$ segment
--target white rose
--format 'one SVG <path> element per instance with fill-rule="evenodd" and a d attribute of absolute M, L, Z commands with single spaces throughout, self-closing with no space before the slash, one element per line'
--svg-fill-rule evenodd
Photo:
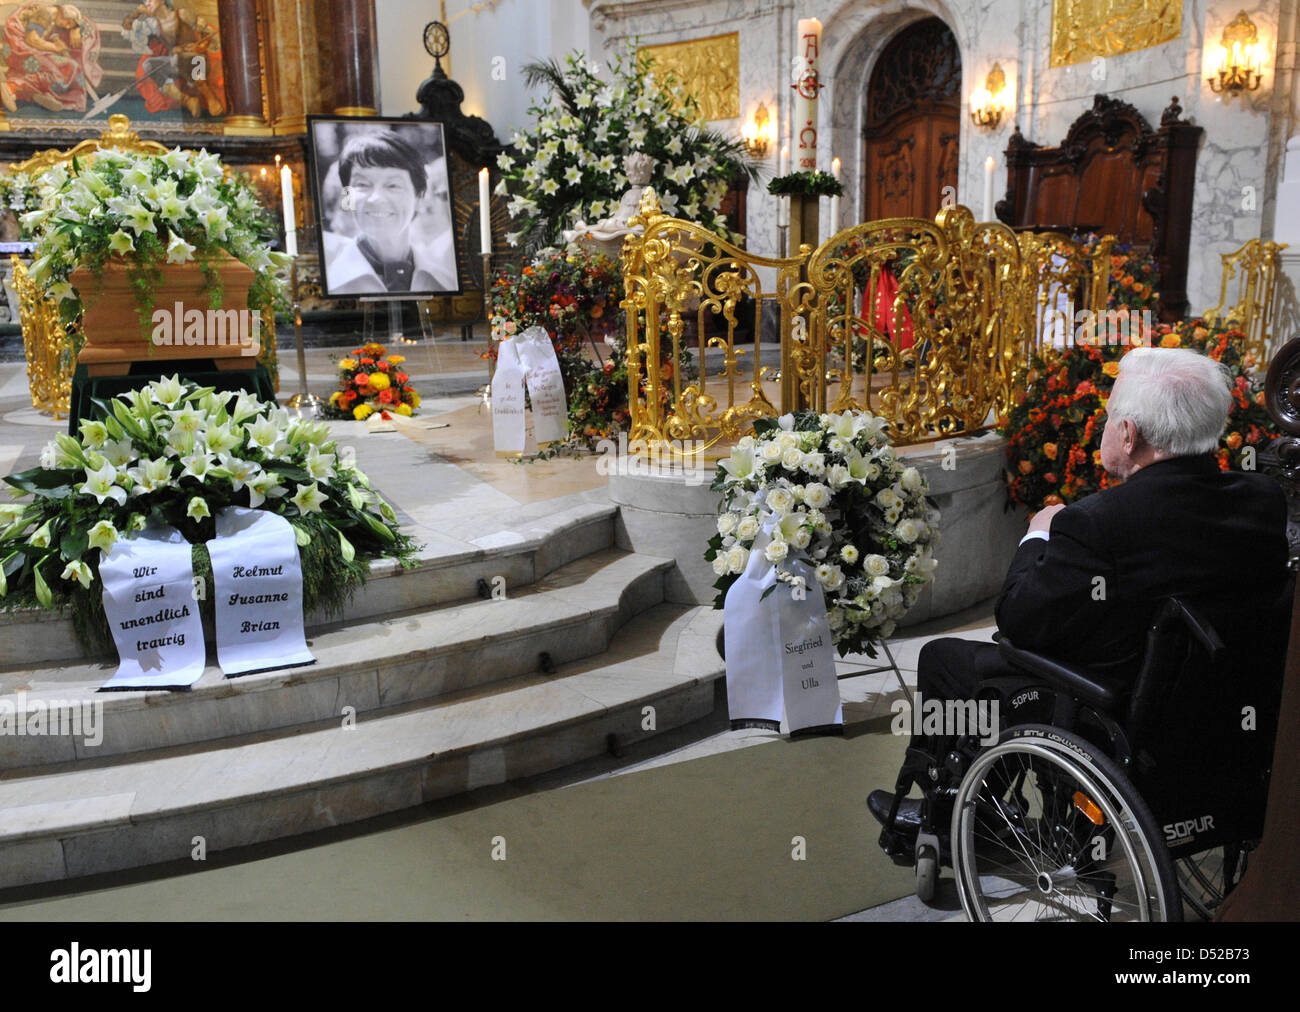
<path fill-rule="evenodd" d="M 736 529 L 736 534 L 739 539 L 745 541 L 749 541 L 756 537 L 760 529 L 760 525 L 758 519 L 751 515 L 742 518 L 739 522 Z"/>
<path fill-rule="evenodd" d="M 768 544 L 764 551 L 764 556 L 767 561 L 774 564 L 778 563 L 784 560 L 788 553 L 788 546 L 784 541 L 774 540 Z"/>
<path fill-rule="evenodd" d="M 896 536 L 902 541 L 909 544 L 914 543 L 924 532 L 924 525 L 918 521 L 908 518 L 901 521 L 897 526 L 895 532 Z"/>
<path fill-rule="evenodd" d="M 801 527 L 791 536 L 790 541 L 794 548 L 801 550 L 806 549 L 810 543 L 811 539 L 811 534 L 808 530 Z"/>
<path fill-rule="evenodd" d="M 864 561 L 863 566 L 867 573 L 874 577 L 887 575 L 889 571 L 889 562 L 882 556 L 877 554 L 873 554 L 866 557 Z"/>
<path fill-rule="evenodd" d="M 844 562 L 850 565 L 854 564 L 859 559 L 859 552 L 857 548 L 851 544 L 844 546 L 841 550 L 840 555 Z"/>
<path fill-rule="evenodd" d="M 831 491 L 826 485 L 819 483 L 810 483 L 805 487 L 804 502 L 812 509 L 823 509 L 831 503 Z"/>
<path fill-rule="evenodd" d="M 760 453 L 763 460 L 769 463 L 774 463 L 780 461 L 783 455 L 784 451 L 783 447 L 776 441 L 768 441 L 763 444 Z"/>
<path fill-rule="evenodd" d="M 749 550 L 738 546 L 729 550 L 727 554 L 727 561 L 730 572 L 735 573 L 742 573 L 745 569 L 747 565 L 749 557 Z"/>
<path fill-rule="evenodd" d="M 902 472 L 901 481 L 902 486 L 906 491 L 915 493 L 922 490 L 925 483 L 918 470 L 913 467 L 908 467 Z"/>
<path fill-rule="evenodd" d="M 871 589 L 875 591 L 877 595 L 881 595 L 890 589 L 894 586 L 894 582 L 889 576 L 878 576 L 873 579 L 871 585 Z"/>
<path fill-rule="evenodd" d="M 786 450 L 783 454 L 781 460 L 782 466 L 789 470 L 798 470 L 803 462 L 803 455 L 799 449 L 793 447 Z"/>
<path fill-rule="evenodd" d="M 736 529 L 740 518 L 734 513 L 727 512 L 720 515 L 717 521 L 717 527 L 718 533 L 725 536 L 732 534 Z"/>
<path fill-rule="evenodd" d="M 787 488 L 778 487 L 769 491 L 766 501 L 768 506 L 776 516 L 781 517 L 790 512 L 794 505 L 794 496 Z"/>
<path fill-rule="evenodd" d="M 830 577 L 825 584 L 826 590 L 837 590 L 845 584 L 845 579 L 842 569 L 837 565 L 832 565 Z"/>
<path fill-rule="evenodd" d="M 719 553 L 712 562 L 713 573 L 717 576 L 722 576 L 727 574 L 729 570 L 728 558 L 726 553 Z"/>
<path fill-rule="evenodd" d="M 880 491 L 875 497 L 875 501 L 883 510 L 887 510 L 899 504 L 898 498 L 892 488 L 887 488 Z"/>

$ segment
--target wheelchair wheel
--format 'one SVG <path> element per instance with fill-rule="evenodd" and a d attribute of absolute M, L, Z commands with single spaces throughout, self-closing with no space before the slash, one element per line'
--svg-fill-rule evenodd
<path fill-rule="evenodd" d="M 1244 875 L 1249 855 L 1258 841 L 1247 841 L 1213 848 L 1198 854 L 1179 859 L 1176 863 L 1177 878 L 1183 899 L 1196 916 L 1204 920 L 1212 920 L 1218 907 Z"/>
<path fill-rule="evenodd" d="M 1044 725 L 1025 725 L 1006 729 L 997 745 L 979 755 L 959 785 L 952 821 L 953 866 L 964 911 L 971 920 L 1126 921 L 1182 920 L 1182 907 L 1170 854 L 1153 816 L 1126 776 L 1113 761 L 1078 736 Z"/>

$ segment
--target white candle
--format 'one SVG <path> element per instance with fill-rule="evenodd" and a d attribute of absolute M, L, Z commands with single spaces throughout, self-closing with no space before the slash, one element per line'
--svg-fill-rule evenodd
<path fill-rule="evenodd" d="M 480 214 L 480 253 L 492 253 L 490 210 L 489 175 L 489 168 L 483 167 L 478 174 Z"/>
<path fill-rule="evenodd" d="M 995 221 L 994 202 L 994 182 L 995 160 L 990 155 L 986 160 L 984 166 L 984 198 L 983 221 Z"/>
<path fill-rule="evenodd" d="M 789 219 L 788 215 L 789 209 L 789 197 L 785 195 L 777 195 L 777 227 L 787 226 Z M 779 174 L 782 178 L 789 173 L 790 163 L 790 152 L 789 145 L 782 145 L 779 166 L 780 170 Z"/>
<path fill-rule="evenodd" d="M 817 140 L 817 108 L 820 89 L 819 63 L 822 26 L 819 20 L 811 18 L 798 21 L 795 55 L 795 96 L 793 104 L 793 127 L 796 152 L 796 166 L 798 171 L 814 171 L 817 166 L 816 154 Z"/>
<path fill-rule="evenodd" d="M 296 220 L 293 193 L 293 176 L 288 164 L 281 167 L 281 178 L 285 239 L 285 252 L 290 256 L 295 258 L 298 254 L 296 231 Z"/>
<path fill-rule="evenodd" d="M 833 194 L 830 198 L 830 235 L 836 234 L 839 230 L 839 214 L 840 198 Z M 836 180 L 840 180 L 841 160 L 837 157 L 832 159 L 831 168 L 831 173 Z"/>

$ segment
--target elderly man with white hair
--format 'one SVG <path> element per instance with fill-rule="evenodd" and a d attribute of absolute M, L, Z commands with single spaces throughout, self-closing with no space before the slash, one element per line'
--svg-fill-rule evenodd
<path fill-rule="evenodd" d="M 1286 505 L 1281 488 L 1270 478 L 1251 472 L 1220 470 L 1215 454 L 1231 405 L 1228 374 L 1221 364 L 1189 350 L 1136 348 L 1125 355 L 1109 400 L 1101 450 L 1103 467 L 1123 483 L 1070 504 L 1045 508 L 1034 516 L 1014 558 L 996 606 L 997 626 L 1015 645 L 1123 682 L 1136 676 L 1149 623 L 1163 599 L 1176 595 L 1194 599 L 1208 618 L 1249 601 L 1275 602 L 1287 579 Z M 928 642 L 918 658 L 918 688 L 925 699 L 970 699 L 990 679 L 1005 679 L 1004 687 L 1024 678 L 1004 663 L 995 644 L 947 638 Z M 894 829 L 915 830 L 920 824 L 920 801 L 901 802 Z M 878 819 L 885 823 L 894 795 L 874 790 L 867 802 Z M 932 751 L 943 744 L 923 736 L 911 744 Z"/>

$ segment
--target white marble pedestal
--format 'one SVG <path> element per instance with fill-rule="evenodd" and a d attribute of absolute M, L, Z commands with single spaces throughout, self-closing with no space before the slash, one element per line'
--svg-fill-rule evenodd
<path fill-rule="evenodd" d="M 1005 441 L 994 433 L 980 436 L 958 438 L 900 451 L 923 473 L 930 485 L 930 495 L 941 514 L 941 538 L 936 554 L 940 564 L 933 581 L 901 624 L 907 626 L 951 614 L 997 594 L 1026 525 L 1024 509 L 1008 510 L 1004 478 Z M 719 494 L 708 489 L 712 471 L 701 482 L 699 474 L 657 467 L 652 474 L 617 473 L 610 476 L 610 499 L 620 508 L 615 530 L 616 544 L 623 549 L 675 560 L 676 565 L 666 576 L 667 600 L 685 604 L 711 604 L 716 578 L 702 554 L 715 529 Z"/>

